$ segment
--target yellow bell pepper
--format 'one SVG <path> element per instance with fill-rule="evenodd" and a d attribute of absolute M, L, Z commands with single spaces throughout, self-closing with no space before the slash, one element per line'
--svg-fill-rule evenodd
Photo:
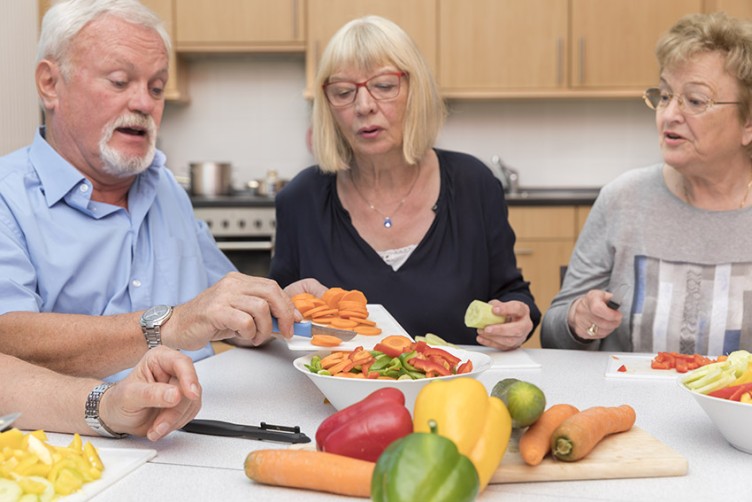
<path fill-rule="evenodd" d="M 752 392 L 745 392 L 740 398 L 740 402 L 745 403 L 752 404 Z"/>
<path fill-rule="evenodd" d="M 447 381 L 436 380 L 426 385 L 419 394 L 416 400 L 414 410 L 414 432 L 430 432 L 429 420 L 434 419 L 438 426 L 438 434 L 451 439 L 457 446 L 460 452 L 470 458 L 478 473 L 480 481 L 480 493 L 484 490 L 499 465 L 508 445 L 512 430 L 511 417 L 506 407 L 500 399 L 491 396 L 479 381 L 471 378 L 460 378 Z"/>
<path fill-rule="evenodd" d="M 749 364 L 747 368 L 735 381 L 730 384 L 730 386 L 733 386 L 752 382 L 752 364 Z"/>

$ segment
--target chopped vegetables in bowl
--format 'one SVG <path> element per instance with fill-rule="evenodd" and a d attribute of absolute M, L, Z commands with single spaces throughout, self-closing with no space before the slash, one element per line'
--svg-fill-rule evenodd
<path fill-rule="evenodd" d="M 464 377 L 476 378 L 491 367 L 491 359 L 487 354 L 450 347 L 441 347 L 442 350 L 459 359 L 461 364 L 469 361 L 472 366 L 472 370 L 466 373 L 454 373 L 444 376 L 427 377 L 425 372 L 422 378 L 416 375 L 421 371 L 411 371 L 416 380 L 409 376 L 399 376 L 395 378 L 382 377 L 366 378 L 361 376 L 355 377 L 332 376 L 326 372 L 312 372 L 310 368 L 316 368 L 312 363 L 316 360 L 320 361 L 334 352 L 323 352 L 311 353 L 293 360 L 294 367 L 309 378 L 332 404 L 338 410 L 360 401 L 373 392 L 381 388 L 390 387 L 396 387 L 404 393 L 408 409 L 412 412 L 415 399 L 422 388 L 429 382 L 437 378 L 443 380 Z M 395 359 L 390 357 L 390 362 L 396 366 Z M 406 361 L 413 359 L 405 357 Z"/>
<path fill-rule="evenodd" d="M 679 385 L 691 394 L 715 425 L 726 440 L 737 449 L 752 454 L 752 437 L 749 426 L 752 422 L 752 354 L 743 350 L 730 353 L 727 360 L 701 367 L 679 378 Z"/>

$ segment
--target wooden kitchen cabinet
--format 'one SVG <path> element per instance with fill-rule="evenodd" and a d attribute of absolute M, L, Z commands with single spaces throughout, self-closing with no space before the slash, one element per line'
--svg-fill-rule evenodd
<path fill-rule="evenodd" d="M 705 6 L 706 12 L 724 11 L 730 15 L 746 19 L 752 20 L 752 1 L 748 0 L 705 0 Z"/>
<path fill-rule="evenodd" d="M 161 18 L 170 37 L 173 45 L 169 55 L 169 75 L 167 85 L 165 89 L 165 99 L 169 101 L 180 102 L 189 102 L 187 65 L 177 57 L 175 50 L 175 43 L 174 4 L 173 0 L 141 0 L 141 2 Z"/>
<path fill-rule="evenodd" d="M 305 16 L 306 0 L 202 0 L 174 0 L 175 11 L 176 47 L 178 52 L 302 52 L 305 48 Z"/>
<path fill-rule="evenodd" d="M 659 71 L 655 55 L 656 40 L 682 16 L 694 12 L 703 12 L 703 0 L 607 0 L 571 0 L 571 40 L 570 86 L 575 89 L 633 89 L 639 92 L 657 83 Z"/>
<path fill-rule="evenodd" d="M 187 102 L 189 99 L 187 88 L 187 66 L 176 56 L 175 49 L 174 8 L 174 0 L 141 0 L 142 3 L 153 11 L 163 22 L 173 44 L 172 50 L 169 55 L 169 77 L 167 85 L 165 89 L 165 99 L 169 101 L 182 102 Z M 51 6 L 54 0 L 38 0 L 38 7 L 40 23 L 44 15 Z"/>
<path fill-rule="evenodd" d="M 439 79 L 443 93 L 448 96 L 474 94 L 482 95 L 487 91 L 554 90 L 560 90 L 566 87 L 567 74 L 568 30 L 568 0 L 460 0 L 439 0 Z"/>
<path fill-rule="evenodd" d="M 703 11 L 703 0 L 477 0 L 470 2 L 459 0 L 439 0 L 439 79 L 443 94 L 450 98 L 559 97 L 635 97 L 657 82 L 658 71 L 654 50 L 657 39 L 678 19 L 687 13 Z"/>
<path fill-rule="evenodd" d="M 560 291 L 560 268 L 568 264 L 578 233 L 577 206 L 510 206 L 509 211 L 509 221 L 516 235 L 515 254 L 518 266 L 522 271 L 525 280 L 530 282 L 530 289 L 541 312 L 545 313 L 555 295 Z M 540 347 L 540 327 L 538 327 L 533 336 L 524 346 L 528 348 Z"/>
<path fill-rule="evenodd" d="M 437 56 L 436 39 L 437 19 L 436 0 L 308 0 L 306 67 L 307 88 L 306 95 L 312 98 L 312 86 L 321 55 L 327 44 L 336 31 L 349 21 L 355 18 L 371 14 L 388 18 L 402 27 L 414 40 L 435 75 L 437 64 Z"/>

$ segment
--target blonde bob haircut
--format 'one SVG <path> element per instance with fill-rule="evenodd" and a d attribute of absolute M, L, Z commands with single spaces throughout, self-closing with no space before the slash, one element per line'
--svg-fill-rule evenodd
<path fill-rule="evenodd" d="M 752 94 L 752 22 L 732 17 L 722 11 L 709 14 L 690 14 L 680 19 L 657 43 L 656 53 L 661 72 L 689 60 L 699 53 L 720 52 L 725 58 L 725 70 L 737 79 L 739 85 L 738 108 L 742 124 L 751 118 Z M 748 151 L 752 153 L 752 145 L 748 145 Z"/>
<path fill-rule="evenodd" d="M 365 73 L 386 65 L 393 65 L 400 71 L 406 72 L 400 92 L 408 92 L 404 122 L 403 154 L 407 164 L 415 165 L 434 144 L 446 116 L 445 106 L 440 96 L 436 82 L 427 64 L 412 39 L 394 22 L 378 16 L 367 16 L 350 21 L 335 34 L 323 52 L 314 84 L 314 94 L 312 118 L 312 143 L 315 156 L 322 171 L 331 172 L 348 169 L 353 159 L 353 151 L 338 128 L 323 89 L 330 76 L 340 71 L 354 69 Z"/>

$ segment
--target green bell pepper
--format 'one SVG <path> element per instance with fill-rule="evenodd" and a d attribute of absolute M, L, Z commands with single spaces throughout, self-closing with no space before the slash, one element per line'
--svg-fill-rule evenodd
<path fill-rule="evenodd" d="M 459 452 L 454 442 L 438 434 L 436 422 L 432 420 L 430 433 L 412 433 L 392 443 L 379 457 L 374 470 L 371 487 L 371 497 L 374 502 L 407 502 L 422 501 L 443 502 L 469 502 L 474 501 L 479 492 L 480 481 L 476 470 L 469 458 Z"/>

